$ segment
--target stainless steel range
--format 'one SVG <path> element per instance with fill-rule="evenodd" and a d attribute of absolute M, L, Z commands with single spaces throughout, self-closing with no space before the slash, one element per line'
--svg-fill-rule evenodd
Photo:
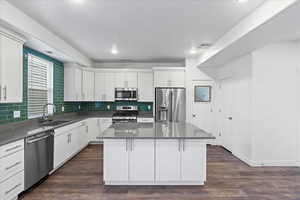
<path fill-rule="evenodd" d="M 128 106 L 118 106 L 116 107 L 116 111 L 113 115 L 112 121 L 114 122 L 112 123 L 132 122 L 137 122 L 138 112 L 138 106 L 130 105 Z"/>

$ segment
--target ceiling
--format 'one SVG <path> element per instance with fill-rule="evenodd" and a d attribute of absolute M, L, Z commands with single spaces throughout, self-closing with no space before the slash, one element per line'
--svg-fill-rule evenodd
<path fill-rule="evenodd" d="M 239 3 L 235 0 L 82 0 L 82 3 L 74 3 L 74 0 L 7 0 L 11 3 L 36 20 L 86 55 L 95 61 L 112 61 L 121 60 L 144 61 L 176 61 L 184 59 L 192 46 L 198 46 L 202 43 L 213 43 L 231 28 L 261 4 L 265 0 L 250 0 L 246 3 Z M 113 56 L 110 52 L 114 44 L 118 47 L 119 54 Z"/>

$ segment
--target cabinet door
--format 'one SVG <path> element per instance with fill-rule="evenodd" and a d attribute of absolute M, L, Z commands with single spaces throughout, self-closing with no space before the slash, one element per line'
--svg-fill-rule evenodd
<path fill-rule="evenodd" d="M 153 161 L 155 160 L 154 153 L 154 140 L 140 140 L 136 139 L 138 140 L 133 140 L 129 141 L 129 152 L 130 150 L 129 157 L 129 180 L 132 181 L 154 181 L 155 176 L 154 173 L 155 162 Z"/>
<path fill-rule="evenodd" d="M 123 72 L 117 72 L 119 73 L 115 73 L 115 87 L 118 88 L 124 88 L 125 86 L 125 73 Z"/>
<path fill-rule="evenodd" d="M 23 98 L 23 44 L 7 37 L 0 35 L 0 43 L 1 47 L 0 54 L 1 52 L 0 67 L 0 71 L 1 79 L 0 85 L 1 95 L 0 102 L 7 103 L 18 103 L 23 101 L 22 96 Z"/>
<path fill-rule="evenodd" d="M 106 74 L 103 72 L 96 72 L 95 75 L 95 101 L 103 101 L 105 100 L 106 86 Z"/>
<path fill-rule="evenodd" d="M 179 70 L 181 71 L 172 71 L 170 74 L 171 78 L 170 76 L 170 80 L 167 81 L 171 81 L 171 82 L 167 84 L 169 84 L 173 87 L 185 87 L 185 71 L 183 70 Z"/>
<path fill-rule="evenodd" d="M 73 88 L 74 86 L 75 96 L 75 100 L 77 101 L 81 101 L 82 99 L 82 70 L 78 68 L 75 68 L 74 71 L 74 76 L 75 78 L 73 83 L 72 81 Z"/>
<path fill-rule="evenodd" d="M 112 181 L 128 181 L 128 151 L 128 147 L 127 143 L 125 139 L 121 139 L 119 140 L 105 140 L 104 143 L 104 180 L 105 182 Z"/>
<path fill-rule="evenodd" d="M 151 72 L 139 72 L 138 75 L 138 101 L 145 102 L 153 102 L 154 100 L 154 95 L 153 78 L 153 73 Z"/>
<path fill-rule="evenodd" d="M 206 179 L 206 143 L 198 140 L 184 140 L 182 144 L 182 155 L 181 160 L 182 176 L 182 180 L 185 181 L 205 181 Z"/>
<path fill-rule="evenodd" d="M 137 88 L 137 72 L 126 72 L 125 75 L 124 86 L 126 87 L 133 88 Z"/>
<path fill-rule="evenodd" d="M 67 132 L 63 134 L 61 134 L 59 135 L 54 137 L 54 168 L 56 168 L 60 165 L 66 160 L 68 159 L 69 155 L 69 133 Z"/>
<path fill-rule="evenodd" d="M 179 181 L 181 178 L 181 171 L 180 167 L 181 161 L 180 145 L 179 140 L 157 140 L 156 143 L 156 180 L 159 181 Z"/>
<path fill-rule="evenodd" d="M 86 101 L 94 101 L 94 72 L 90 71 L 83 71 L 82 86 L 82 90 L 83 100 Z"/>
<path fill-rule="evenodd" d="M 115 89 L 115 73 L 106 73 L 105 76 L 105 97 L 104 101 L 114 101 Z"/>
<path fill-rule="evenodd" d="M 160 71 L 155 71 L 154 74 L 154 83 L 155 87 L 170 87 L 170 85 L 168 84 L 170 81 L 171 76 L 170 75 L 168 71 L 158 70 Z"/>
<path fill-rule="evenodd" d="M 98 138 L 100 134 L 100 130 L 99 128 L 100 126 L 99 119 L 93 118 L 92 119 L 88 119 L 88 128 L 89 140 L 92 142 L 98 142 L 99 140 Z"/>

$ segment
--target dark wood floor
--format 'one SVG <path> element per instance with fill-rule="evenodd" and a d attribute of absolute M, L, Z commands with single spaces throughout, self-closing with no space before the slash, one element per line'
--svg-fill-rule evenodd
<path fill-rule="evenodd" d="M 153 186 L 149 187 L 143 186 L 118 186 L 110 187 L 102 185 L 102 145 L 90 145 L 83 151 L 37 187 L 26 193 L 21 198 L 24 200 L 123 200 L 127 199 L 136 200 L 148 200 L 152 199 L 167 200 L 245 200 L 300 200 L 300 168 L 294 167 L 261 167 L 251 168 L 220 147 L 212 146 L 208 146 L 208 179 L 205 186 L 169 186 L 163 187 Z"/>

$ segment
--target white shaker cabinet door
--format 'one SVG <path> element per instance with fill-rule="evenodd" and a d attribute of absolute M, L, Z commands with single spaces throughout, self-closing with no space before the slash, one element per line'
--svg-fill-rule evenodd
<path fill-rule="evenodd" d="M 5 36 L 0 35 L 0 93 L 0 102 L 7 103 L 18 103 L 23 101 L 23 48 L 23 44 L 19 42 Z"/>
<path fill-rule="evenodd" d="M 156 143 L 156 180 L 159 181 L 179 181 L 181 178 L 181 171 L 180 167 L 181 161 L 180 145 L 179 140 L 157 140 Z"/>
<path fill-rule="evenodd" d="M 67 160 L 70 155 L 69 154 L 70 149 L 69 140 L 69 133 L 67 132 L 65 133 L 64 133 L 54 137 L 54 169 L 58 167 L 65 161 Z"/>
<path fill-rule="evenodd" d="M 90 71 L 83 71 L 82 80 L 82 89 L 83 101 L 94 101 L 94 84 L 95 84 L 94 80 L 95 76 L 94 77 L 94 72 Z"/>
<path fill-rule="evenodd" d="M 115 93 L 115 73 L 110 73 L 110 72 L 105 74 L 105 97 L 104 101 L 114 101 Z"/>
<path fill-rule="evenodd" d="M 140 140 L 136 139 L 138 140 L 131 140 L 129 143 L 129 152 L 130 150 L 129 159 L 129 180 L 132 181 L 154 181 L 155 176 L 154 174 L 155 168 L 154 170 L 155 165 L 154 146 L 154 140 Z"/>
<path fill-rule="evenodd" d="M 206 180 L 206 143 L 202 141 L 196 140 L 186 140 L 182 141 L 182 156 L 181 160 L 182 176 L 182 180 L 185 181 L 201 181 Z"/>
<path fill-rule="evenodd" d="M 119 72 L 115 73 L 115 87 L 118 88 L 124 88 L 125 86 L 125 73 L 123 72 Z"/>
<path fill-rule="evenodd" d="M 138 101 L 143 102 L 153 102 L 154 100 L 154 95 L 153 78 L 153 73 L 151 72 L 139 72 L 138 75 Z"/>
<path fill-rule="evenodd" d="M 121 139 L 119 140 L 105 140 L 104 143 L 104 180 L 105 182 L 114 181 L 128 181 L 129 176 L 128 171 L 128 155 L 129 155 L 128 151 L 128 147 L 127 143 L 125 139 Z"/>
<path fill-rule="evenodd" d="M 105 82 L 106 84 L 106 74 L 103 72 L 96 72 L 95 75 L 95 101 L 105 101 L 105 97 L 106 87 Z"/>

